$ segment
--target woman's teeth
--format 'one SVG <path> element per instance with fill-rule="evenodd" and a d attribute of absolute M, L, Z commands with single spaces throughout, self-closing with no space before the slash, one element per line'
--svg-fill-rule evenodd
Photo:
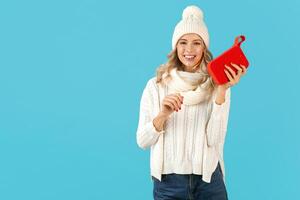
<path fill-rule="evenodd" d="M 190 58 L 194 58 L 195 56 L 186 55 L 183 57 Z"/>
<path fill-rule="evenodd" d="M 196 56 L 191 56 L 185 55 L 184 57 L 189 60 L 193 60 L 195 57 Z"/>

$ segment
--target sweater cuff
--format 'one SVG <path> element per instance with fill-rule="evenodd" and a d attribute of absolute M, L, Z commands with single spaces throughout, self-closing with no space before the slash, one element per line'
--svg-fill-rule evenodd
<path fill-rule="evenodd" d="M 229 92 L 227 89 L 225 96 L 225 101 L 221 104 L 220 105 L 216 103 L 217 96 L 215 94 L 213 100 L 213 106 L 212 111 L 215 115 L 216 113 L 216 116 L 221 116 L 221 114 L 223 111 L 225 106 L 228 102 L 229 101 L 228 96 L 228 92 Z"/>
<path fill-rule="evenodd" d="M 160 135 L 161 134 L 165 132 L 164 130 L 160 131 L 160 132 L 156 130 L 156 129 L 153 124 L 153 122 L 151 122 L 146 125 L 146 130 L 149 130 L 147 131 L 146 132 L 146 138 L 145 138 L 149 146 L 155 144 L 158 139 Z"/>
<path fill-rule="evenodd" d="M 213 115 L 217 118 L 220 118 L 225 106 L 227 100 L 220 105 L 215 102 L 215 100 L 214 98 L 212 111 Z"/>

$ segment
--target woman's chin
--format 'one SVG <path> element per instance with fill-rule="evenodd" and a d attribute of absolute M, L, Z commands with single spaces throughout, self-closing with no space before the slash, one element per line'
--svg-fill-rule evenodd
<path fill-rule="evenodd" d="M 192 71 L 196 70 L 194 69 L 196 64 L 198 63 L 191 63 L 193 64 L 189 63 L 183 63 L 185 67 L 184 68 L 185 71 Z"/>

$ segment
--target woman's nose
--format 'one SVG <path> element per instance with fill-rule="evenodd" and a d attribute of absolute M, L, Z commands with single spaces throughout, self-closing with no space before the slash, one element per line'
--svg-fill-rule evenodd
<path fill-rule="evenodd" d="M 192 52 L 193 48 L 192 45 L 187 45 L 186 48 L 187 53 L 188 52 Z"/>

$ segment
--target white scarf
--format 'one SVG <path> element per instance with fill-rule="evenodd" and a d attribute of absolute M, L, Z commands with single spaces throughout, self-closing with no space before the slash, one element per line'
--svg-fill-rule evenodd
<path fill-rule="evenodd" d="M 170 71 L 171 79 L 167 84 L 170 91 L 170 93 L 179 93 L 184 97 L 183 100 L 183 104 L 186 105 L 193 105 L 198 104 L 205 101 L 209 99 L 211 95 L 204 89 L 206 85 L 210 83 L 209 79 L 201 85 L 197 85 L 197 81 L 201 79 L 204 75 L 200 72 L 191 73 L 191 72 L 178 71 L 175 68 Z"/>

